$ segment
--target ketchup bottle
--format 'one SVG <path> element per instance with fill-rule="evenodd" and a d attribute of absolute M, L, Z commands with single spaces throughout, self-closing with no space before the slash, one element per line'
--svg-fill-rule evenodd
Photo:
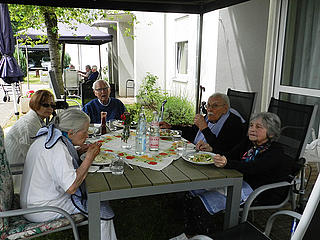
<path fill-rule="evenodd" d="M 105 134 L 107 133 L 106 128 L 106 122 L 107 112 L 101 112 L 101 135 Z"/>

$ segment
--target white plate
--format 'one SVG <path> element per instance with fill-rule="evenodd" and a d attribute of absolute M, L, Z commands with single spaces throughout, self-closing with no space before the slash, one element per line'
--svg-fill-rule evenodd
<path fill-rule="evenodd" d="M 124 127 L 123 122 L 122 120 L 114 120 L 113 122 L 112 120 L 112 125 L 117 126 L 115 127 L 123 128 Z"/>
<path fill-rule="evenodd" d="M 188 155 L 183 156 L 183 159 L 187 161 L 195 164 L 204 165 L 213 164 L 213 157 L 217 154 L 215 154 L 211 152 L 205 152 L 201 151 L 197 152 L 194 151 L 187 154 Z M 196 159 L 201 156 L 204 157 L 206 157 L 201 161 L 197 161 Z"/>
<path fill-rule="evenodd" d="M 117 158 L 117 155 L 113 153 L 107 152 L 100 152 L 96 157 L 92 163 L 92 165 L 107 165 L 111 163 L 114 158 Z M 82 154 L 80 157 L 81 160 L 83 161 L 85 157 L 85 154 Z"/>
<path fill-rule="evenodd" d="M 180 132 L 178 130 L 164 129 L 160 129 L 160 137 L 172 137 L 180 135 L 178 136 L 181 137 Z"/>

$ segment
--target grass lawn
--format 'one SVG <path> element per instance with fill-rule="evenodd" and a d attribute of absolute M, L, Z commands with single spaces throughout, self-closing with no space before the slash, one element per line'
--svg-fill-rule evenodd
<path fill-rule="evenodd" d="M 32 84 L 42 84 L 44 83 L 40 81 L 40 77 L 36 77 L 36 75 L 32 73 L 29 73 L 29 83 Z M 24 78 L 24 82 L 26 85 L 27 81 L 27 77 Z"/>

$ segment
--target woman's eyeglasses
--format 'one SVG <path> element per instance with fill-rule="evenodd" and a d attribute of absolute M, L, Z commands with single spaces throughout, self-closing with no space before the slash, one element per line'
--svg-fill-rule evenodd
<path fill-rule="evenodd" d="M 49 108 L 50 107 L 54 109 L 56 108 L 56 105 L 54 104 L 42 103 L 44 104 L 39 104 L 42 106 L 46 108 Z"/>

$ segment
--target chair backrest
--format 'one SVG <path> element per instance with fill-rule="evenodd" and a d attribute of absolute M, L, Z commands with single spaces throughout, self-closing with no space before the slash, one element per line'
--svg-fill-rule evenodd
<path fill-rule="evenodd" d="M 308 140 L 307 138 L 311 133 L 311 128 L 315 119 L 316 114 L 318 106 L 316 105 L 311 105 L 299 104 L 281 100 L 278 100 L 272 97 L 269 106 L 268 111 L 274 113 L 278 115 L 281 121 L 281 133 L 280 137 L 278 141 L 284 146 L 285 153 L 294 159 L 297 160 L 303 156 L 306 145 Z"/>
<path fill-rule="evenodd" d="M 83 106 L 90 101 L 96 98 L 96 96 L 95 96 L 92 88 L 92 84 L 88 83 L 82 83 L 80 84 L 81 94 L 81 98 L 82 106 Z"/>
<path fill-rule="evenodd" d="M 79 76 L 77 72 L 78 71 L 73 70 L 69 70 L 65 69 L 63 73 L 65 89 L 67 90 L 71 89 L 78 89 L 79 85 Z"/>
<path fill-rule="evenodd" d="M 229 97 L 230 103 L 230 107 L 238 111 L 244 119 L 246 121 L 246 125 L 248 125 L 249 121 L 255 105 L 256 93 L 257 92 L 245 92 L 234 90 L 233 90 L 229 88 L 227 92 L 227 96 Z"/>
<path fill-rule="evenodd" d="M 291 239 L 292 240 L 299 240 L 303 239 L 304 240 L 314 239 L 318 238 L 314 236 L 319 236 L 320 232 L 320 228 L 319 227 L 320 221 L 319 217 L 320 213 L 320 203 L 319 205 L 320 197 L 320 175 L 318 175 L 316 182 L 314 186 L 302 215 L 295 232 Z"/>

